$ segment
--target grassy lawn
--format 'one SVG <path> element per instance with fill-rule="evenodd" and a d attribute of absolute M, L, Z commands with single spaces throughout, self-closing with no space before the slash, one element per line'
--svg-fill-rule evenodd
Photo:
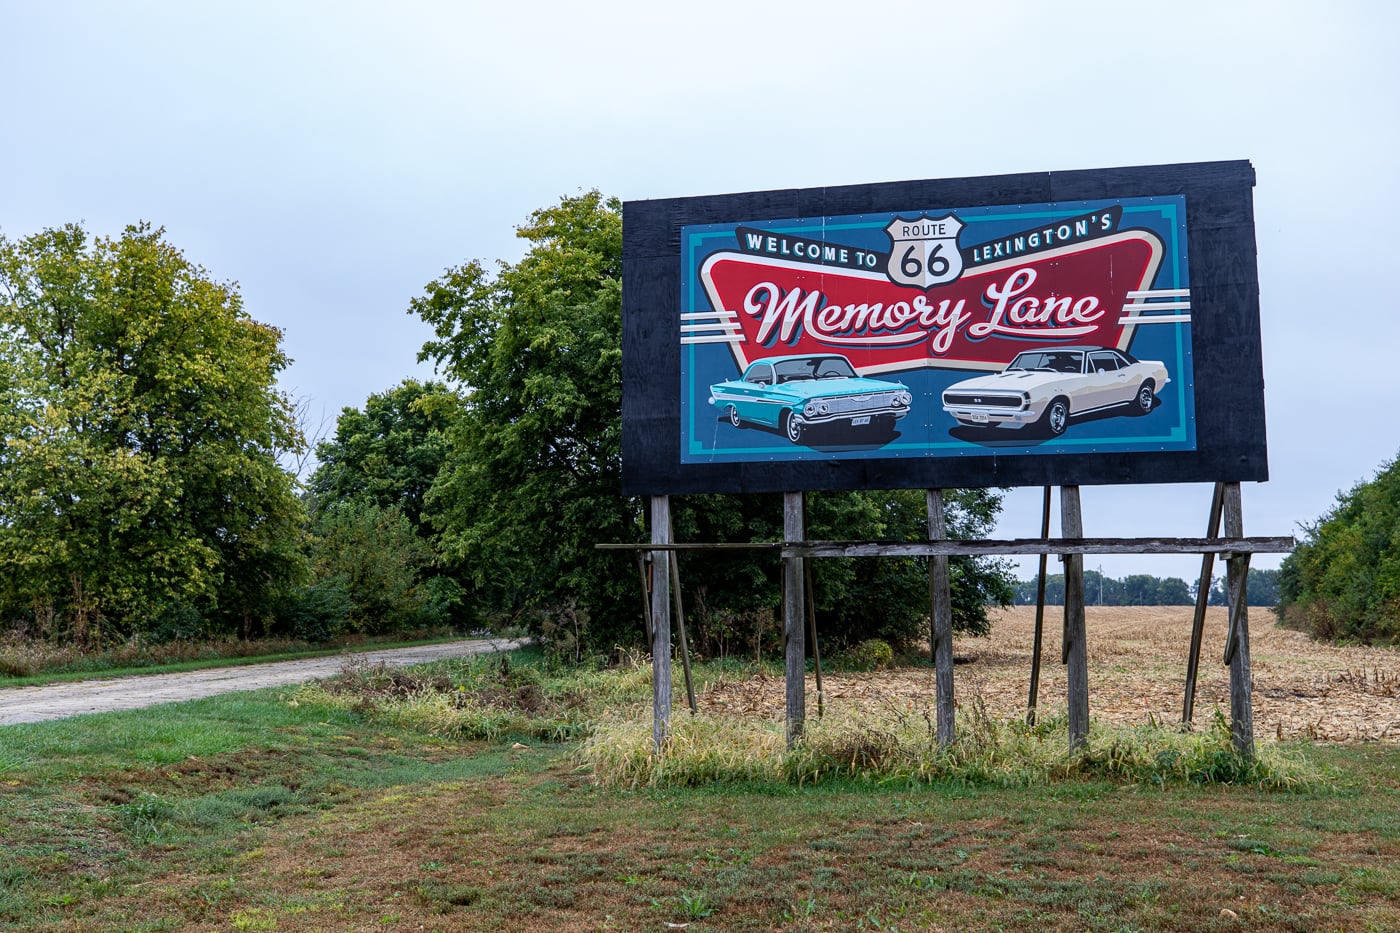
<path fill-rule="evenodd" d="M 670 923 L 703 930 L 1394 930 L 1400 923 L 1400 753 L 1395 745 L 1308 746 L 1303 754 L 1329 777 L 1300 791 L 1222 784 L 1156 784 L 1075 777 L 1012 789 L 962 781 L 829 780 L 801 787 L 773 781 L 622 789 L 598 785 L 578 764 L 577 745 L 543 742 L 503 724 L 488 741 L 406 726 L 382 713 L 396 688 L 411 694 L 414 684 L 388 674 L 353 701 L 315 692 L 261 691 L 132 712 L 0 728 L 0 930 L 665 930 Z M 515 708 L 544 708 L 550 696 L 514 686 Z M 443 664 L 432 677 L 448 683 L 468 668 Z"/>

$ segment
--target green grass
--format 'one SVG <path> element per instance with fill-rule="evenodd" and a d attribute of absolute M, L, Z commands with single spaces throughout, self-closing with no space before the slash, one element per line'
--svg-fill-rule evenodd
<path fill-rule="evenodd" d="M 807 930 L 1390 930 L 1400 918 L 1400 754 L 1395 746 L 1301 746 L 1288 750 L 1325 778 L 1278 790 L 1257 783 L 1142 780 L 1133 768 L 1095 766 L 1023 782 L 834 770 L 815 783 L 765 774 L 742 780 L 604 785 L 580 761 L 580 740 L 546 741 L 559 722 L 596 722 L 604 709 L 620 719 L 638 698 L 633 676 L 582 670 L 556 676 L 526 663 L 472 660 L 430 666 L 404 678 L 365 669 L 342 693 L 259 691 L 135 711 L 0 728 L 0 930 L 458 930 L 659 929 L 684 922 L 690 931 Z M 483 738 L 459 727 L 450 714 L 474 703 L 495 703 L 509 718 Z M 433 692 L 465 695 L 460 704 L 398 716 L 391 709 Z M 1109 741 L 1099 746 L 1105 760 L 1135 760 Z"/>

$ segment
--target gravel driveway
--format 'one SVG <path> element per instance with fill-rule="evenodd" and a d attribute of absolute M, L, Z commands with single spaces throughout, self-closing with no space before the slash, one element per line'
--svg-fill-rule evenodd
<path fill-rule="evenodd" d="M 307 659 L 235 666 L 179 673 L 143 675 L 29 687 L 0 688 L 0 725 L 45 721 L 89 713 L 140 708 L 163 703 L 190 700 L 224 693 L 296 684 L 337 675 L 351 657 L 395 667 L 406 666 L 444 658 L 494 652 L 522 646 L 523 640 L 495 639 L 474 639 L 425 646 L 357 652 Z"/>

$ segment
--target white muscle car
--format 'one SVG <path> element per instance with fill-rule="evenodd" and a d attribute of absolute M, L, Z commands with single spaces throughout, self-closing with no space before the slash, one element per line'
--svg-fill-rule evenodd
<path fill-rule="evenodd" d="M 1029 427 L 1042 435 L 1059 436 L 1067 429 L 1071 418 L 1120 407 L 1125 414 L 1144 415 L 1152 411 L 1157 393 L 1171 380 L 1162 361 L 1141 361 L 1113 348 L 1082 346 L 1042 348 L 1019 353 L 1002 372 L 960 381 L 948 387 L 943 393 L 943 408 L 963 426 Z"/>

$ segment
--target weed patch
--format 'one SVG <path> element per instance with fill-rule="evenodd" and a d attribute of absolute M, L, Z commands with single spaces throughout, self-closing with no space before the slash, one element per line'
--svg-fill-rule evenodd
<path fill-rule="evenodd" d="M 555 742 L 575 740 L 591 732 L 594 718 L 617 706 L 636 707 L 650 696 L 650 668 L 637 662 L 613 669 L 549 669 L 541 655 L 526 653 L 512 661 L 512 655 L 450 659 L 411 669 L 391 669 L 358 661 L 348 662 L 338 678 L 305 687 L 296 696 L 297 703 L 330 707 L 360 715 L 376 722 L 452 740 L 497 740 L 509 736 Z"/>
<path fill-rule="evenodd" d="M 1094 728 L 1085 750 L 1069 751 L 1062 722 L 1049 720 L 1030 728 L 1020 720 L 995 721 L 976 702 L 963 710 L 957 742 L 948 747 L 938 746 L 932 711 L 884 710 L 878 714 L 834 713 L 810 723 L 796 747 L 787 750 L 781 722 L 708 715 L 675 717 L 664 750 L 655 754 L 650 723 L 620 718 L 604 719 L 581 745 L 576 758 L 603 785 L 621 787 L 692 786 L 709 782 L 783 781 L 799 785 L 851 780 L 921 784 L 947 782 L 1004 787 L 1046 786 L 1061 781 L 1101 780 L 1160 786 L 1171 784 L 1240 784 L 1269 789 L 1315 789 L 1328 783 L 1325 770 L 1310 763 L 1299 750 L 1263 743 L 1253 759 L 1241 758 L 1232 747 L 1228 724 L 1220 717 L 1203 733 L 1187 734 L 1157 726 Z"/>

